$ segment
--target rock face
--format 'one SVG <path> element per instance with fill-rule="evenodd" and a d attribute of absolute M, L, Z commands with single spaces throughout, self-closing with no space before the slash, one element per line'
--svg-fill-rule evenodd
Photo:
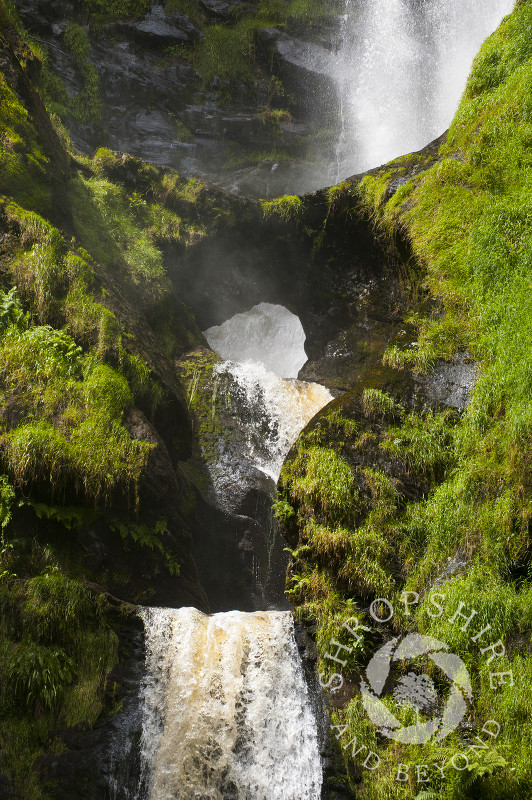
<path fill-rule="evenodd" d="M 218 81 L 205 88 L 188 55 L 203 34 L 202 28 L 222 22 L 234 23 L 239 8 L 248 15 L 251 7 L 245 3 L 201 3 L 201 25 L 187 17 L 155 3 L 142 21 L 117 21 L 91 28 L 76 4 L 67 0 L 43 0 L 39 3 L 17 0 L 17 8 L 26 27 L 48 47 L 51 68 L 62 79 L 71 98 L 78 96 L 85 82 L 74 55 L 65 44 L 66 25 L 76 19 L 85 26 L 90 38 L 90 62 L 97 68 L 102 102 L 102 120 L 80 122 L 71 116 L 67 121 L 74 145 L 83 153 L 90 153 L 102 145 L 138 156 L 146 161 L 174 168 L 186 176 L 204 177 L 237 192 L 266 197 L 298 192 L 330 182 L 322 165 L 330 156 L 330 141 L 324 142 L 322 156 L 314 151 L 308 159 L 317 121 L 322 131 L 336 125 L 335 90 L 321 72 L 317 58 L 313 68 L 302 56 L 321 46 L 273 29 L 258 30 L 254 63 L 249 65 L 253 78 L 252 88 L 235 79 L 226 89 Z M 288 109 L 278 117 L 269 109 Z M 303 29 L 301 35 L 312 35 Z"/>
<path fill-rule="evenodd" d="M 41 767 L 44 778 L 54 784 L 54 796 L 61 800 L 72 800 L 73 797 L 124 800 L 135 796 L 140 779 L 140 739 L 142 728 L 142 716 L 139 698 L 139 687 L 144 673 L 144 640 L 142 623 L 135 616 L 125 620 L 123 615 L 117 625 L 120 641 L 120 664 L 109 676 L 106 703 L 108 711 L 98 721 L 92 730 L 71 729 L 57 732 L 66 747 L 64 752 L 53 758 L 46 758 Z"/>

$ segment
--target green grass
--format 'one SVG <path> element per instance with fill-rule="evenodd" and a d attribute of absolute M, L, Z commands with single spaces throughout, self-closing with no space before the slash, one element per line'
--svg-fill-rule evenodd
<path fill-rule="evenodd" d="M 26 110 L 17 95 L 7 83 L 4 76 L 0 74 L 0 105 L 2 109 L 2 117 L 0 121 L 0 193 L 14 198 L 28 209 L 44 212 L 49 211 L 51 206 L 51 193 L 47 179 L 48 161 L 41 149 L 35 128 Z"/>
<path fill-rule="evenodd" d="M 277 219 L 286 223 L 291 222 L 293 223 L 298 221 L 302 215 L 303 205 L 301 198 L 287 195 L 270 201 L 261 201 L 261 206 L 265 219 Z"/>
<path fill-rule="evenodd" d="M 437 160 L 389 197 L 389 182 L 416 162 L 410 155 L 365 178 L 354 193 L 348 185 L 329 192 L 329 215 L 346 219 L 363 209 L 373 220 L 377 234 L 393 252 L 397 240 L 408 241 L 422 275 L 421 296 L 432 296 L 430 313 L 426 302 L 405 320 L 418 332 L 414 347 L 391 346 L 385 354 L 383 376 L 394 370 L 428 374 L 438 361 L 451 361 L 457 353 L 466 353 L 477 365 L 478 379 L 464 413 L 421 409 L 406 413 L 394 408 L 395 400 L 378 389 L 365 390 L 341 405 L 353 428 L 336 425 L 331 411 L 300 441 L 299 450 L 282 468 L 278 508 L 293 543 L 290 588 L 302 614 L 316 619 L 321 671 L 332 672 L 324 656 L 348 609 L 367 606 L 368 597 L 390 597 L 398 607 L 401 589 L 419 592 L 422 601 L 414 619 L 398 614 L 385 633 L 390 637 L 413 629 L 446 642 L 468 664 L 474 688 L 474 709 L 468 722 L 437 747 L 431 744 L 411 748 L 378 740 L 357 695 L 335 713 L 351 735 L 358 734 L 382 757 L 381 766 L 373 777 L 365 774 L 344 749 L 346 768 L 363 779 L 362 796 L 368 800 L 430 798 L 459 800 L 527 798 L 532 791 L 530 682 L 532 675 L 532 551 L 530 532 L 532 505 L 532 402 L 532 294 L 532 223 L 532 2 L 524 0 L 487 41 L 475 61 L 462 101 Z M 320 516 L 329 476 L 319 476 L 311 465 L 311 453 L 317 444 L 351 465 L 362 501 L 356 522 L 336 528 Z M 487 661 L 460 627 L 450 622 L 451 613 L 431 619 L 426 594 L 435 583 L 453 611 L 461 600 L 477 612 L 476 629 L 491 623 L 493 630 L 488 643 L 502 637 L 508 651 L 496 671 L 512 670 L 515 684 L 491 689 Z M 444 782 L 434 772 L 426 786 L 415 784 L 413 765 L 448 759 L 465 748 L 486 719 L 497 719 L 503 730 L 494 748 L 461 774 L 452 769 Z M 361 659 L 356 652 L 346 668 L 349 679 L 359 681 Z M 411 764 L 409 779 L 402 785 L 395 780 L 399 763 Z M 369 462 L 370 469 L 355 466 Z"/>

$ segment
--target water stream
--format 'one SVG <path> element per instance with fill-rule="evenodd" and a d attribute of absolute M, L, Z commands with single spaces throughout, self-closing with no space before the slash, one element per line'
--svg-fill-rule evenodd
<path fill-rule="evenodd" d="M 513 8 L 513 0 L 449 0 L 346 0 L 340 47 L 336 59 L 327 63 L 338 88 L 340 107 L 340 131 L 336 159 L 336 180 L 375 167 L 403 154 L 418 150 L 445 131 L 454 116 L 474 58 L 484 40 Z"/>
<path fill-rule="evenodd" d="M 142 775 L 137 800 L 320 800 L 322 773 L 317 722 L 294 635 L 294 621 L 290 612 L 270 609 L 256 612 L 229 611 L 208 616 L 193 608 L 170 609 L 145 608 L 142 612 L 146 645 L 146 674 L 142 691 L 143 722 L 141 748 Z M 326 387 L 297 380 L 297 374 L 306 361 L 304 331 L 298 318 L 281 306 L 263 303 L 204 333 L 210 345 L 223 359 L 213 374 L 213 385 L 224 394 L 223 414 L 235 413 L 238 426 L 238 446 L 231 443 L 209 462 L 209 470 L 221 505 L 232 484 L 244 482 L 259 471 L 273 490 L 286 454 L 304 426 L 332 398 Z M 262 574 L 273 567 L 275 541 L 267 542 L 272 530 L 262 532 L 262 554 L 257 548 L 256 559 L 264 561 L 256 576 L 258 584 L 265 582 Z"/>
<path fill-rule="evenodd" d="M 240 424 L 244 433 L 241 458 L 258 469 L 276 483 L 285 457 L 301 431 L 317 412 L 332 400 L 332 394 L 322 385 L 297 380 L 297 375 L 308 359 L 304 350 L 305 335 L 300 320 L 284 307 L 268 303 L 261 303 L 247 312 L 236 315 L 222 325 L 209 328 L 204 333 L 211 348 L 225 359 L 214 371 L 223 380 L 227 398 L 238 411 Z M 218 476 L 212 475 L 216 486 Z M 215 474 L 217 465 L 210 467 Z"/>
<path fill-rule="evenodd" d="M 380 165 L 403 154 L 419 150 L 446 130 L 454 116 L 474 58 L 482 43 L 512 9 L 515 0 L 485 0 L 480 4 L 475 0 L 345 0 L 344 12 L 340 19 L 337 51 L 332 53 L 323 52 L 318 69 L 316 65 L 316 47 L 310 47 L 300 58 L 308 68 L 328 75 L 337 89 L 339 114 L 337 143 L 328 175 L 329 182 L 337 182 L 349 176 Z"/>
<path fill-rule="evenodd" d="M 192 608 L 164 609 L 143 609 L 146 646 L 146 673 L 142 690 L 143 724 L 141 746 L 142 776 L 136 800 L 320 800 L 322 776 L 317 723 L 294 636 L 291 612 L 268 610 L 253 612 L 232 611 L 208 616 Z M 297 57 L 317 71 L 328 74 L 339 89 L 340 131 L 332 170 L 335 181 L 422 147 L 446 129 L 459 101 L 473 57 L 483 40 L 514 5 L 510 0 L 439 0 L 346 0 L 337 53 L 313 46 Z M 237 446 L 230 444 L 208 466 L 221 505 L 230 485 L 240 482 L 239 469 L 260 471 L 274 486 L 287 452 L 305 425 L 332 397 L 324 387 L 296 380 L 306 360 L 304 331 L 298 318 L 282 307 L 264 303 L 204 332 L 211 347 L 224 359 L 214 371 L 215 385 L 223 384 L 229 414 L 233 406 L 240 427 Z"/>
<path fill-rule="evenodd" d="M 193 608 L 176 609 L 145 609 L 142 614 L 146 632 L 147 676 L 143 689 L 145 716 L 141 746 L 143 770 L 142 797 L 156 800 L 319 800 L 322 778 L 316 725 L 293 632 L 293 622 L 290 612 L 224 613 L 207 616 Z"/>

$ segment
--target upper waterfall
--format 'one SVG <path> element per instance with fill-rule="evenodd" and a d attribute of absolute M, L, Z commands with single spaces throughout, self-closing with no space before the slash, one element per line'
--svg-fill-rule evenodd
<path fill-rule="evenodd" d="M 513 8 L 514 0 L 485 0 L 480 4 L 474 0 L 346 0 L 337 58 L 327 58 L 325 67 L 336 84 L 339 97 L 340 130 L 335 163 L 332 167 L 331 181 L 336 182 L 351 175 L 380 165 L 398 156 L 420 149 L 445 131 L 457 109 L 474 57 L 484 40 Z"/>
<path fill-rule="evenodd" d="M 250 463 L 276 482 L 288 451 L 308 422 L 333 399 L 328 389 L 318 384 L 298 381 L 297 375 L 308 359 L 304 350 L 305 334 L 299 318 L 284 307 L 268 303 L 261 303 L 248 311 L 234 316 L 219 326 L 209 328 L 204 333 L 210 346 L 226 360 L 214 370 L 215 380 L 221 380 L 227 405 L 237 407 L 241 427 L 245 434 L 244 451 L 241 455 Z M 214 485 L 224 491 L 226 486 L 220 478 L 228 473 L 222 458 L 211 469 Z"/>

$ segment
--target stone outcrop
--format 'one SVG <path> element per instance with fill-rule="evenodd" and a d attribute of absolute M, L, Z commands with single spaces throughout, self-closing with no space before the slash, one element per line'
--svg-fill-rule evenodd
<path fill-rule="evenodd" d="M 251 86 L 237 80 L 224 87 L 220 81 L 204 86 L 188 55 L 207 25 L 234 23 L 239 5 L 245 15 L 253 8 L 246 3 L 201 3 L 202 23 L 194 22 L 186 15 L 155 4 L 143 20 L 87 24 L 89 20 L 72 0 L 42 0 L 38 3 L 16 0 L 20 16 L 30 33 L 48 47 L 51 69 L 62 79 L 71 98 L 83 90 L 83 76 L 74 56 L 65 43 L 66 26 L 75 19 L 87 29 L 90 41 L 90 62 L 97 68 L 102 102 L 102 119 L 82 122 L 71 116 L 67 121 L 74 146 L 84 153 L 91 153 L 101 145 L 132 154 L 148 162 L 177 169 L 183 175 L 201 177 L 245 194 L 267 197 L 296 192 L 329 182 L 319 164 L 330 146 L 327 142 L 322 158 L 314 152 L 311 162 L 307 156 L 318 119 L 321 129 L 335 126 L 334 88 L 320 70 L 319 59 L 307 59 L 309 50 L 326 53 L 325 47 L 310 40 L 314 30 L 303 27 L 292 36 L 277 29 L 259 29 L 256 34 L 255 62 L 250 64 Z M 269 112 L 271 107 L 287 108 L 287 113 L 279 118 Z"/>

